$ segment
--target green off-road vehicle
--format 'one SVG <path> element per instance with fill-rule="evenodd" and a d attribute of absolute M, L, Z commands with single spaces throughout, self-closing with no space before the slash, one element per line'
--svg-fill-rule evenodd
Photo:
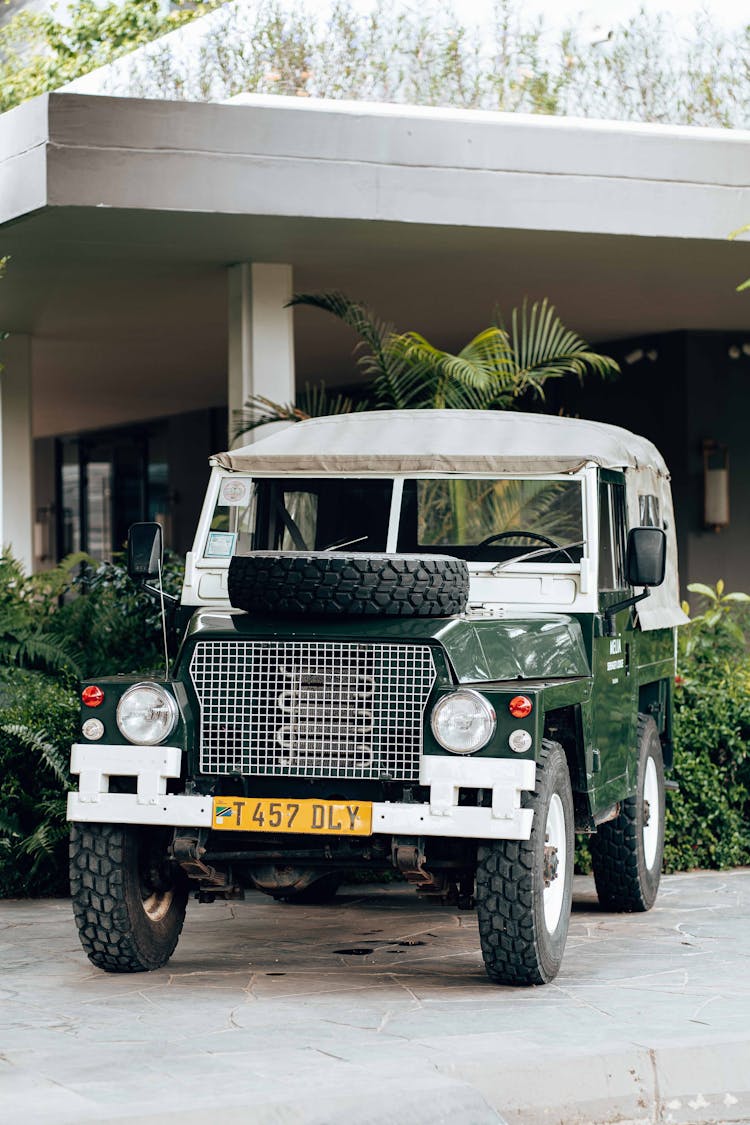
<path fill-rule="evenodd" d="M 184 634 L 169 676 L 100 678 L 83 685 L 81 738 L 71 751 L 80 789 L 70 794 L 72 893 L 81 942 L 92 962 L 106 971 L 131 972 L 161 967 L 175 951 L 191 889 L 200 901 L 239 896 L 250 886 L 292 904 L 330 899 L 348 871 L 392 866 L 424 894 L 452 895 L 461 906 L 477 905 L 482 955 L 491 980 L 506 984 L 547 983 L 561 966 L 571 908 L 574 832 L 589 833 L 598 898 L 607 910 L 643 911 L 656 900 L 663 849 L 665 772 L 671 761 L 675 627 L 686 620 L 679 606 L 675 534 L 668 471 L 652 444 L 619 428 L 572 419 L 515 413 L 423 411 L 366 413 L 301 422 L 249 446 L 216 456 L 176 619 Z M 151 580 L 160 573 L 161 533 L 157 524 L 130 529 L 130 573 Z"/>

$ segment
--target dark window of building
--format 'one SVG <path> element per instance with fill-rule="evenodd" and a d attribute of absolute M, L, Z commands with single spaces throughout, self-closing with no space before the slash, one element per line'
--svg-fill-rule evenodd
<path fill-rule="evenodd" d="M 167 483 L 166 463 L 151 459 L 150 448 L 158 435 L 140 427 L 58 439 L 58 517 L 57 540 L 61 557 L 76 550 L 84 551 L 98 559 L 111 561 L 113 554 L 124 549 L 129 526 L 135 522 L 154 518 L 154 512 L 166 513 Z"/>

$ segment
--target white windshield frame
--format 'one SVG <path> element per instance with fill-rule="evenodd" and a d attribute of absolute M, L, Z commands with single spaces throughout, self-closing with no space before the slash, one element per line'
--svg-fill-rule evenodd
<path fill-rule="evenodd" d="M 591 466 L 574 473 L 540 474 L 488 474 L 410 473 L 394 477 L 390 474 L 345 474 L 346 479 L 381 479 L 394 481 L 388 525 L 386 548 L 387 553 L 397 553 L 398 538 L 404 485 L 407 480 L 452 479 L 480 480 L 525 479 L 579 481 L 582 492 L 582 536 L 584 544 L 584 556 L 595 557 L 592 540 L 597 530 L 596 503 L 591 500 L 591 489 L 584 486 L 587 476 L 591 476 Z M 279 474 L 269 472 L 252 474 L 214 468 L 196 533 L 193 553 L 194 565 L 212 569 L 229 566 L 230 559 L 204 555 L 223 480 L 231 478 L 250 481 L 264 479 L 284 479 Z M 579 563 L 546 563 L 532 558 L 522 563 L 511 560 L 503 566 L 503 573 L 522 567 L 543 571 L 578 573 L 581 568 Z M 472 570 L 491 572 L 497 563 L 473 561 L 468 564 Z M 320 472 L 296 473 L 294 479 L 320 479 Z"/>

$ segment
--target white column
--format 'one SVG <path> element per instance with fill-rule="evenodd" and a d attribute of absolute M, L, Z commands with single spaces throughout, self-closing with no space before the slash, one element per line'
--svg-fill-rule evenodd
<path fill-rule="evenodd" d="M 25 335 L 12 335 L 0 343 L 0 471 L 0 542 L 30 573 L 33 567 L 33 449 L 31 419 L 31 338 Z"/>
<path fill-rule="evenodd" d="M 228 372 L 229 426 L 230 440 L 238 422 L 233 412 L 242 408 L 251 395 L 260 395 L 279 403 L 293 402 L 295 397 L 295 377 L 292 309 L 284 307 L 292 295 L 292 266 L 284 264 L 243 263 L 229 267 L 229 355 Z M 240 439 L 242 444 L 252 440 L 252 434 Z"/>

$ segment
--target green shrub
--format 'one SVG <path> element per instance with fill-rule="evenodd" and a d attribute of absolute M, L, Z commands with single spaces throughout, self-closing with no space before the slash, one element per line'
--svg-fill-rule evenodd
<path fill-rule="evenodd" d="M 0 670 L 0 776 L 2 780 L 2 799 L 0 803 L 0 897 L 67 893 L 67 849 L 68 827 L 65 818 L 65 793 L 71 786 L 68 770 L 69 748 L 77 729 L 79 710 L 77 695 L 73 689 L 41 672 L 5 668 Z"/>
<path fill-rule="evenodd" d="M 677 682 L 675 693 L 675 755 L 673 776 L 681 790 L 667 794 L 665 869 L 671 871 L 695 867 L 718 868 L 750 863 L 750 755 L 747 742 L 750 737 L 750 658 L 747 653 L 746 630 L 750 608 L 750 596 L 739 593 L 725 594 L 721 580 L 714 589 L 698 583 L 687 588 L 701 599 L 703 610 L 680 633 Z"/>
<path fill-rule="evenodd" d="M 67 600 L 55 614 L 52 629 L 75 652 L 82 677 L 157 670 L 163 675 L 163 644 L 159 601 L 128 576 L 126 568 L 120 564 L 89 562 L 71 582 L 70 591 L 75 595 Z M 167 553 L 162 574 L 165 593 L 179 595 L 185 566 L 177 555 Z"/>
<path fill-rule="evenodd" d="M 80 717 L 76 678 L 164 668 L 159 604 L 129 579 L 123 566 L 97 563 L 82 556 L 71 557 L 52 570 L 28 578 L 14 559 L 0 555 L 0 841 L 0 897 L 67 893 L 67 825 L 65 817 L 66 793 L 73 785 L 68 770 L 70 747 L 75 738 Z M 182 565 L 173 557 L 165 562 L 165 591 L 177 593 L 182 580 Z"/>

